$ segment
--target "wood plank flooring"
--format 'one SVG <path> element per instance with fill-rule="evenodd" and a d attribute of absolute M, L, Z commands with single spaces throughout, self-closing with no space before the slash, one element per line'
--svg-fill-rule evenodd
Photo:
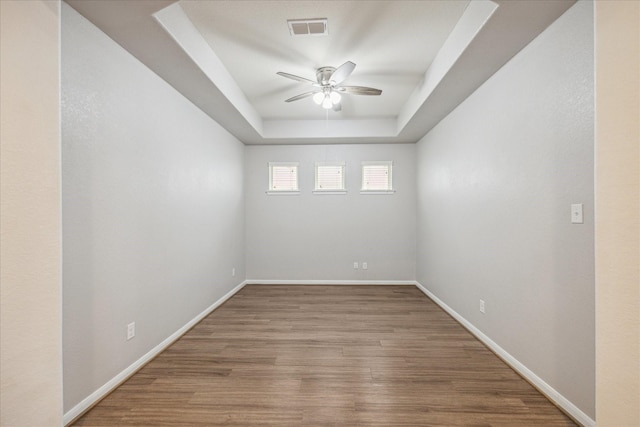
<path fill-rule="evenodd" d="M 574 426 L 572 421 L 416 288 L 412 286 L 273 286 L 249 285 L 216 310 L 77 421 L 74 426 L 210 426 L 219 425 L 338 426 L 397 426 L 401 425 L 462 426 Z"/>

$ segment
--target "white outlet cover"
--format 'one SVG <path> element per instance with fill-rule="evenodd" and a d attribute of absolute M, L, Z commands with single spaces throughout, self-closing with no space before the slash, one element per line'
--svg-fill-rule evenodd
<path fill-rule="evenodd" d="M 581 224 L 584 222 L 583 217 L 583 204 L 571 204 L 571 223 L 576 224 Z"/>
<path fill-rule="evenodd" d="M 127 325 L 127 340 L 129 340 L 135 337 L 135 322 L 133 322 Z"/>

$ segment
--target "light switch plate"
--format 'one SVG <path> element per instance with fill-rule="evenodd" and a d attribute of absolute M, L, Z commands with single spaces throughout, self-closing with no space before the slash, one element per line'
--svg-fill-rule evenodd
<path fill-rule="evenodd" d="M 133 322 L 127 325 L 127 340 L 129 340 L 135 337 L 135 322 Z"/>
<path fill-rule="evenodd" d="M 572 204 L 571 207 L 571 223 L 576 224 L 581 224 L 584 222 L 583 217 L 583 204 Z"/>

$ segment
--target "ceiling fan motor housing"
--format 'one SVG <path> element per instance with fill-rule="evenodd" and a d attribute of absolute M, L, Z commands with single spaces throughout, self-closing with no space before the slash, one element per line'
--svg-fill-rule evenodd
<path fill-rule="evenodd" d="M 317 80 L 319 84 L 323 86 L 326 85 L 330 84 L 330 78 L 335 71 L 336 69 L 335 67 L 325 66 L 327 67 L 322 67 L 317 69 L 316 76 Z"/>

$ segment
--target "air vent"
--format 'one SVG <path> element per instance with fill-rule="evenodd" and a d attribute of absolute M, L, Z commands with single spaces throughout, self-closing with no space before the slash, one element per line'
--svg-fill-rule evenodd
<path fill-rule="evenodd" d="M 313 36 L 328 35 L 328 22 L 327 18 L 317 18 L 315 19 L 305 19 L 289 20 L 287 21 L 289 29 L 290 35 L 295 36 Z"/>

